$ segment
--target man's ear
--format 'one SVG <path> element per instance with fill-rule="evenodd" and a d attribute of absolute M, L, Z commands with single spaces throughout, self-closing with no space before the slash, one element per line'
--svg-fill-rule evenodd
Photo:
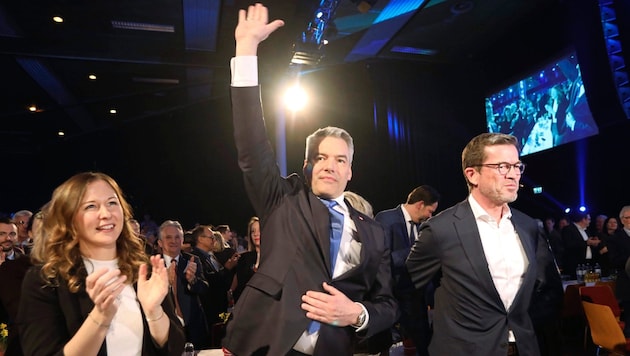
<path fill-rule="evenodd" d="M 310 183 L 310 180 L 312 175 L 313 165 L 305 159 L 304 161 L 303 168 L 303 172 L 304 176 L 306 179 L 306 181 Z"/>

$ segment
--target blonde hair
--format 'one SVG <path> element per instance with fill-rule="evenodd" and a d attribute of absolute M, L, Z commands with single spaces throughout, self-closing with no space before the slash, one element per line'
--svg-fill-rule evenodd
<path fill-rule="evenodd" d="M 372 205 L 364 198 L 360 195 L 354 192 L 350 191 L 344 191 L 344 197 L 353 208 L 362 213 L 370 217 L 370 218 L 374 218 L 373 209 Z"/>
<path fill-rule="evenodd" d="M 260 220 L 258 217 L 254 216 L 249 220 L 247 229 L 248 245 L 248 251 L 256 251 L 256 249 L 252 236 L 252 228 L 254 224 L 254 223 L 258 222 L 260 225 Z M 259 224 L 259 228 L 260 230 L 260 226 Z"/>
<path fill-rule="evenodd" d="M 42 272 L 43 277 L 52 286 L 59 284 L 58 277 L 66 280 L 70 291 L 76 293 L 83 282 L 87 272 L 79 248 L 80 242 L 77 237 L 77 230 L 73 222 L 88 185 L 96 181 L 104 181 L 114 190 L 119 200 L 123 213 L 123 229 L 116 242 L 118 265 L 122 275 L 126 275 L 129 282 L 134 283 L 138 280 L 138 272 L 139 266 L 148 262 L 142 243 L 133 233 L 128 221 L 133 216 L 131 208 L 124 197 L 122 191 L 114 179 L 104 173 L 94 172 L 83 172 L 75 175 L 64 182 L 54 190 L 50 204 L 45 213 L 42 230 L 46 236 L 43 239 L 45 243 Z"/>

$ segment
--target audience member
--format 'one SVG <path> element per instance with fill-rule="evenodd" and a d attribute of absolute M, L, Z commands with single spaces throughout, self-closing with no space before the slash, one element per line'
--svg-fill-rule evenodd
<path fill-rule="evenodd" d="M 630 337 L 630 308 L 630 278 L 627 273 L 624 273 L 626 264 L 630 257 L 630 205 L 626 205 L 620 210 L 619 217 L 622 224 L 622 228 L 616 231 L 615 235 L 607 241 L 610 267 L 619 271 L 617 276 L 615 292 L 621 307 L 624 311 L 622 315 L 622 319 L 625 323 L 624 333 L 626 337 Z"/>
<path fill-rule="evenodd" d="M 611 271 L 610 263 L 610 259 L 608 253 L 608 241 L 613 238 L 619 229 L 619 225 L 617 217 L 608 217 L 604 222 L 603 230 L 598 236 L 602 242 L 603 246 L 600 250 L 600 263 L 602 271 L 602 276 L 609 276 Z"/>
<path fill-rule="evenodd" d="M 599 251 L 603 246 L 600 239 L 596 236 L 588 236 L 587 229 L 591 221 L 590 213 L 577 210 L 571 212 L 570 216 L 572 223 L 563 228 L 561 232 L 564 249 L 563 264 L 564 269 L 563 273 L 576 278 L 576 269 L 578 265 L 586 264 L 592 267 L 594 264 L 599 262 Z"/>
<path fill-rule="evenodd" d="M 171 354 L 183 349 L 185 338 L 168 297 L 168 279 L 163 260 L 157 256 L 147 258 L 138 240 L 131 232 L 126 220 L 131 217 L 131 210 L 116 182 L 104 173 L 81 173 L 72 177 L 55 189 L 44 219 L 45 243 L 43 264 L 29 270 L 24 278 L 21 300 L 17 317 L 25 355 L 63 354 L 68 355 Z"/>
<path fill-rule="evenodd" d="M 372 205 L 364 198 L 360 195 L 354 192 L 350 191 L 345 191 L 344 196 L 347 202 L 354 208 L 358 211 L 370 217 L 370 218 L 374 218 L 374 214 Z"/>
<path fill-rule="evenodd" d="M 435 309 L 433 315 L 433 333 L 428 352 L 433 355 L 539 355 L 539 349 L 528 310 L 535 290 L 544 289 L 545 273 L 553 260 L 541 230 L 533 219 L 507 205 L 516 200 L 520 179 L 525 167 L 519 158 L 516 138 L 510 135 L 486 133 L 473 138 L 462 151 L 462 168 L 470 193 L 467 199 L 425 222 L 407 260 L 408 271 L 417 288 L 422 288 L 441 270 L 441 282 L 435 293 Z M 561 282 L 558 275 L 556 285 Z"/>
<path fill-rule="evenodd" d="M 259 270 L 251 278 L 234 309 L 234 318 L 228 325 L 224 347 L 237 355 L 267 354 L 272 355 L 351 355 L 356 337 L 369 337 L 392 326 L 397 317 L 397 306 L 391 291 L 389 252 L 385 242 L 383 229 L 370 218 L 358 212 L 343 200 L 343 193 L 352 175 L 353 142 L 346 130 L 331 127 L 320 129 L 308 137 L 304 166 L 305 183 L 296 173 L 285 178 L 280 175 L 270 143 L 266 136 L 256 72 L 257 62 L 256 55 L 258 44 L 284 24 L 280 19 L 269 23 L 267 9 L 259 3 L 240 11 L 235 32 L 236 56 L 232 61 L 233 76 L 231 92 L 235 140 L 241 169 L 250 200 L 263 225 L 264 246 L 261 250 Z M 262 309 L 265 313 L 251 313 Z"/>
<path fill-rule="evenodd" d="M 201 349 L 209 347 L 210 342 L 209 331 L 199 296 L 207 293 L 208 284 L 203 275 L 201 268 L 197 269 L 197 263 L 194 256 L 182 251 L 183 237 L 183 229 L 179 221 L 167 220 L 160 225 L 158 233 L 158 242 L 163 251 L 163 256 L 167 270 L 168 279 L 177 316 L 184 326 L 187 340 L 193 343 L 196 348 Z"/>
<path fill-rule="evenodd" d="M 32 241 L 29 237 L 27 227 L 31 218 L 33 214 L 30 210 L 21 210 L 13 214 L 13 220 L 16 224 L 18 228 L 18 235 L 16 244 L 24 253 L 28 255 L 32 246 Z"/>
<path fill-rule="evenodd" d="M 22 352 L 19 333 L 16 322 L 16 318 L 19 307 L 21 296 L 21 286 L 26 272 L 31 265 L 29 257 L 22 253 L 18 248 L 14 246 L 14 241 L 18 235 L 18 226 L 6 216 L 0 219 L 0 245 L 2 249 L 0 253 L 0 323 L 5 323 L 9 331 L 8 338 L 7 347 L 5 355 L 9 356 L 14 355 L 22 355 Z"/>
<path fill-rule="evenodd" d="M 260 220 L 256 217 L 252 217 L 248 223 L 247 232 L 249 251 L 247 252 L 241 253 L 232 284 L 233 297 L 235 302 L 238 300 L 246 285 L 254 274 L 258 269 L 260 261 L 260 242 L 261 238 L 260 227 Z"/>
<path fill-rule="evenodd" d="M 406 203 L 400 204 L 395 208 L 379 212 L 376 216 L 376 221 L 381 223 L 385 230 L 386 238 L 391 247 L 391 255 L 392 273 L 394 280 L 394 295 L 397 299 L 400 311 L 399 325 L 403 342 L 407 345 L 407 339 L 411 340 L 415 346 L 417 355 L 422 356 L 428 355 L 428 345 L 430 337 L 430 329 L 428 317 L 427 302 L 425 294 L 426 288 L 416 288 L 406 267 L 405 263 L 417 236 L 419 224 L 430 218 L 437 209 L 440 196 L 436 189 L 428 185 L 422 185 L 412 190 L 407 196 Z M 431 285 L 431 291 L 435 290 Z"/>
<path fill-rule="evenodd" d="M 234 274 L 234 268 L 239 261 L 227 261 L 225 269 L 213 253 L 222 247 L 222 239 L 220 233 L 214 231 L 208 226 L 204 225 L 200 225 L 192 231 L 192 235 L 194 246 L 192 250 L 192 254 L 197 255 L 201 263 L 201 270 L 210 287 L 205 295 L 201 295 L 202 304 L 206 313 L 207 321 L 210 326 L 221 321 L 220 314 L 226 312 L 228 305 L 228 300 L 227 296 Z"/>

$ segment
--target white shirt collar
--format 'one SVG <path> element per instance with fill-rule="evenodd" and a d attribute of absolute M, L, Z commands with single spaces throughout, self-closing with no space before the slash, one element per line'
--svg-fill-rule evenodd
<path fill-rule="evenodd" d="M 492 221 L 494 220 L 481 206 L 475 199 L 471 194 L 468 198 L 469 203 L 471 207 L 473 214 L 476 220 L 480 219 L 484 221 Z M 512 215 L 511 210 L 508 205 L 504 205 L 502 213 L 502 219 L 511 219 Z"/>

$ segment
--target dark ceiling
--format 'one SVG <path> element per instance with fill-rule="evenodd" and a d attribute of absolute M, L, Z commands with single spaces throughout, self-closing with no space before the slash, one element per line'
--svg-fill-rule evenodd
<path fill-rule="evenodd" d="M 169 113 L 224 94 L 229 82 L 228 62 L 233 50 L 233 30 L 238 9 L 248 5 L 246 1 L 194 0 L 23 0 L 3 2 L 0 6 L 0 66 L 2 73 L 2 97 L 0 101 L 0 147 L 5 154 L 31 154 L 60 139 L 67 140 L 116 126 L 123 127 L 131 122 Z M 321 66 L 365 59 L 400 60 L 446 63 L 478 60 L 486 50 L 508 33 L 520 30 L 524 22 L 544 18 L 558 9 L 558 0 L 431 0 L 425 4 L 419 0 L 378 0 L 369 12 L 361 13 L 353 1 L 341 0 L 337 9 L 334 24 L 326 34 L 331 41 L 325 50 Z M 269 39 L 265 49 L 277 59 L 276 68 L 288 67 L 293 43 L 309 21 L 319 1 L 270 0 L 266 3 L 273 17 L 283 18 L 287 24 L 281 34 Z M 54 15 L 63 17 L 63 23 L 53 22 Z M 64 131 L 65 138 L 58 138 L 58 131 Z M 93 81 L 87 77 L 91 74 L 97 76 Z M 28 110 L 33 104 L 35 112 Z M 129 28 L 139 27 L 150 31 Z"/>

